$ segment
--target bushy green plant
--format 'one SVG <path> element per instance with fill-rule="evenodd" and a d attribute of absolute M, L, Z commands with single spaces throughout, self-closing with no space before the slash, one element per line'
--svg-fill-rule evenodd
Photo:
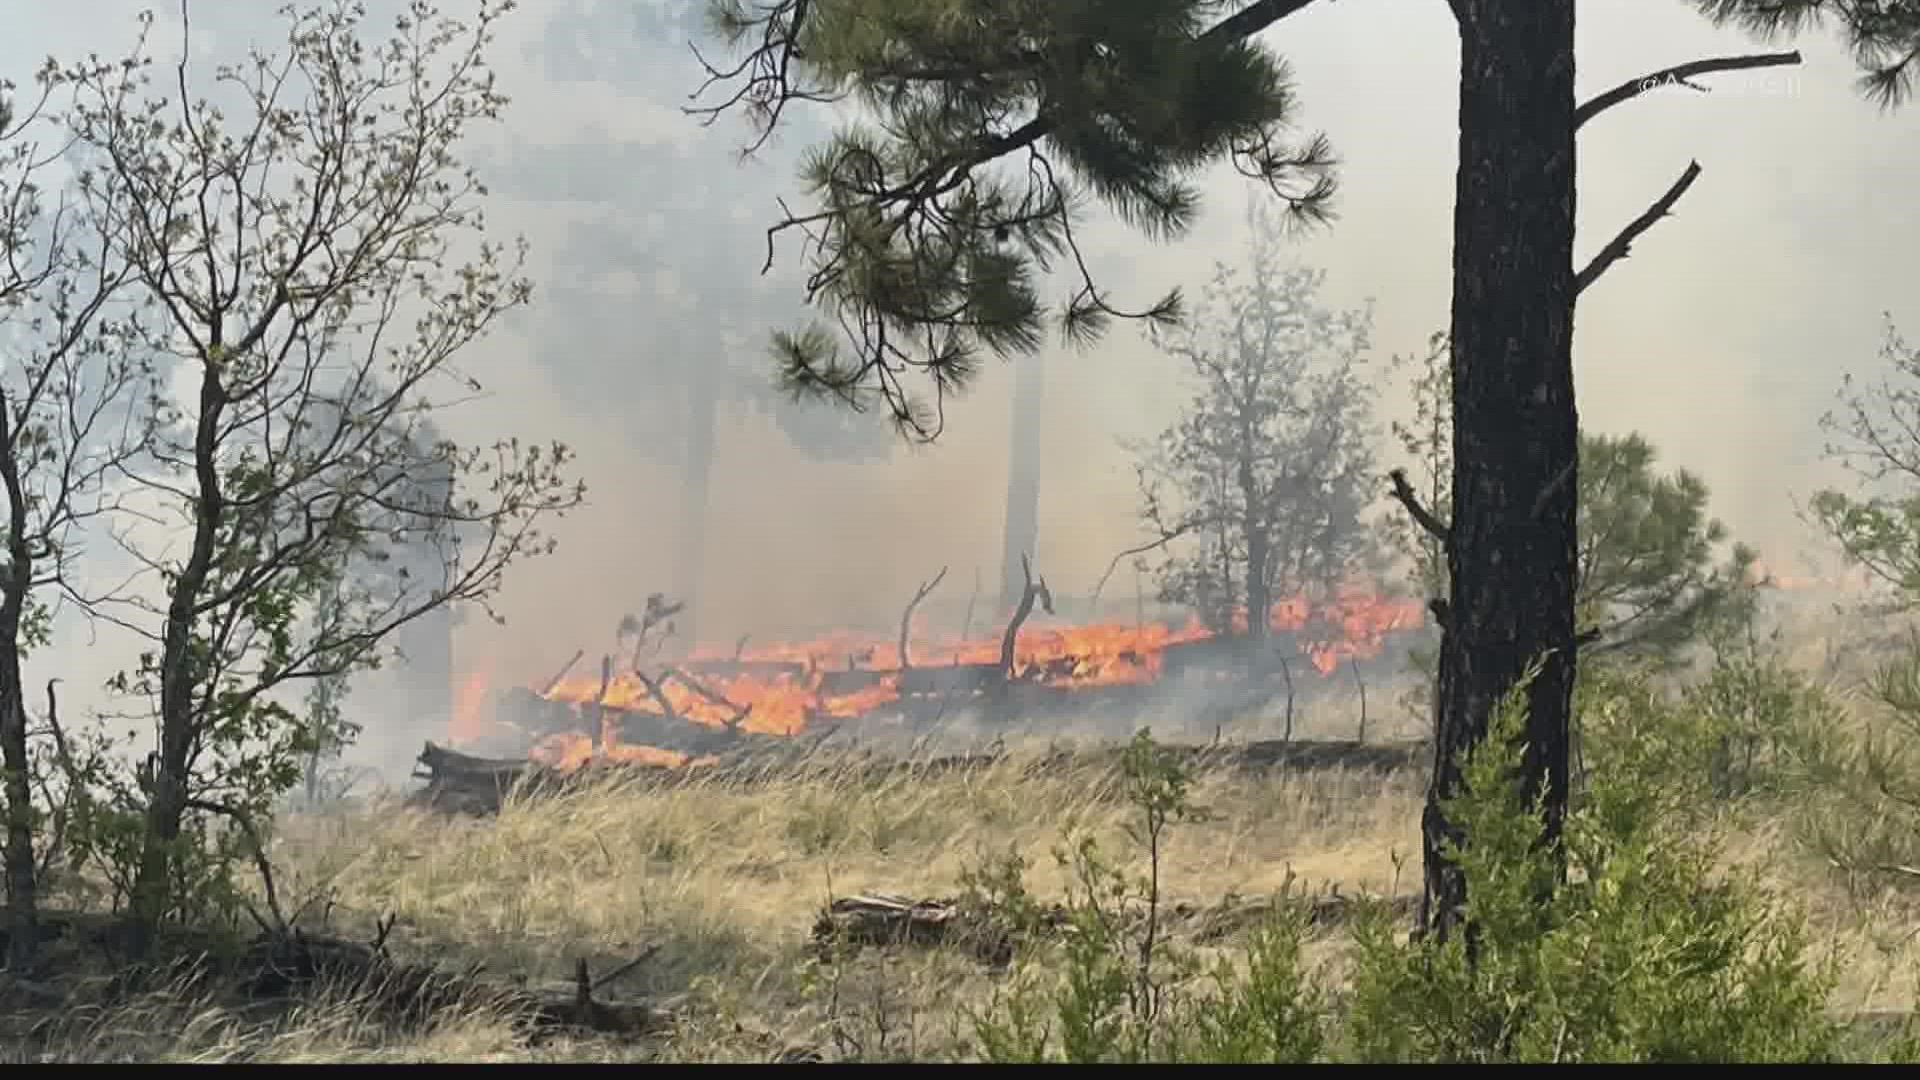
<path fill-rule="evenodd" d="M 1800 914 L 1763 893 L 1748 875 L 1717 873 L 1715 762 L 1738 691 L 1759 687 L 1758 702 L 1771 708 L 1790 679 L 1756 660 L 1682 694 L 1664 693 L 1651 668 L 1613 667 L 1581 685 L 1577 704 L 1587 736 L 1588 775 L 1557 852 L 1543 848 L 1540 806 L 1524 804 L 1519 787 L 1525 699 L 1518 688 L 1498 708 L 1487 740 L 1465 763 L 1467 790 L 1448 807 L 1471 841 L 1451 851 L 1469 880 L 1465 930 L 1444 938 L 1402 934 L 1383 903 L 1360 903 L 1351 927 L 1355 951 L 1347 989 L 1335 995 L 1303 960 L 1308 908 L 1282 898 L 1271 921 L 1242 940 L 1238 953 L 1205 964 L 1162 930 L 1159 866 L 1168 824 L 1187 815 L 1186 776 L 1143 734 L 1128 751 L 1127 776 L 1149 872 L 1137 881 L 1113 866 L 1089 838 L 1062 854 L 1076 881 L 1063 938 L 1051 953 L 1034 953 L 986 1013 L 975 1017 L 976 1052 L 992 1061 L 1470 1062 L 1833 1061 L 1840 1056 L 1842 1028 L 1825 1011 L 1837 972 L 1832 962 L 1812 962 Z M 1792 702 L 1818 701 L 1799 686 Z"/>
<path fill-rule="evenodd" d="M 1796 916 L 1769 903 L 1747 880 L 1715 881 L 1715 845 L 1672 823 L 1668 811 L 1685 796 L 1659 789 L 1673 774 L 1665 760 L 1669 747 L 1651 739 L 1697 736 L 1705 726 L 1677 717 L 1650 693 L 1586 703 L 1631 737 L 1595 739 L 1608 759 L 1590 774 L 1588 793 L 1566 822 L 1564 878 L 1551 852 L 1542 849 L 1540 811 L 1521 802 L 1518 783 L 1525 700 L 1515 691 L 1495 713 L 1487 743 L 1464 764 L 1468 790 L 1449 810 L 1472 840 L 1452 852 L 1468 879 L 1467 931 L 1403 943 L 1378 917 L 1359 922 L 1346 1051 L 1358 1059 L 1407 1062 L 1818 1061 L 1837 1058 L 1840 1031 L 1824 1014 L 1835 971 L 1804 961 L 1808 941 Z"/>

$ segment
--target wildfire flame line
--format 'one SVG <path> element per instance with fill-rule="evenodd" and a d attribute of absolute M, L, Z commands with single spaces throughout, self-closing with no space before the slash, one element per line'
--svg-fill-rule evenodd
<path fill-rule="evenodd" d="M 701 673 L 701 686 L 734 705 L 750 707 L 741 729 L 763 734 L 792 735 L 802 731 L 814 716 L 853 718 L 898 700 L 902 695 L 898 645 L 878 635 L 839 632 L 806 642 L 765 644 L 738 654 L 715 648 L 696 649 L 686 664 L 732 663 L 733 674 Z M 1016 637 L 1015 676 L 1047 686 L 1070 688 L 1149 684 L 1161 677 L 1167 650 L 1215 636 L 1195 618 L 1183 625 L 1110 623 L 1027 627 Z M 1281 632 L 1308 631 L 1311 613 L 1313 639 L 1302 643 L 1309 662 L 1324 677 L 1350 657 L 1365 659 L 1378 655 L 1388 633 L 1420 626 L 1425 615 L 1418 601 L 1349 594 L 1314 611 L 1305 600 L 1285 600 L 1273 606 L 1269 625 Z M 913 669 L 998 664 L 1001 643 L 997 637 L 913 643 Z M 736 711 L 668 677 L 659 684 L 678 716 L 720 727 L 736 719 Z M 632 674 L 618 674 L 607 686 L 604 701 L 610 709 L 661 714 L 650 690 Z M 576 676 L 562 681 L 544 695 L 550 700 L 589 705 L 602 697 L 598 676 Z M 685 756 L 654 748 L 630 747 L 660 764 L 683 764 Z M 620 749 L 617 739 L 602 738 L 603 748 Z M 583 752 L 572 745 L 562 757 L 570 760 Z"/>

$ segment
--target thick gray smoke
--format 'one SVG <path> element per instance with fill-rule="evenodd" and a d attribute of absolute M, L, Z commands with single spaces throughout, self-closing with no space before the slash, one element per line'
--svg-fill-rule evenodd
<path fill-rule="evenodd" d="M 485 392 L 444 421 L 453 438 L 563 438 L 579 452 L 592 504 L 558 526 L 559 556 L 519 567 L 496 604 L 504 625 L 468 611 L 418 629 L 416 673 L 389 672 L 354 689 L 371 757 L 384 760 L 439 732 L 472 686 L 541 682 L 577 649 L 604 650 L 621 618 L 656 590 L 694 598 L 692 633 L 721 643 L 843 626 L 887 627 L 917 584 L 947 565 L 950 579 L 926 611 L 932 632 L 956 632 L 978 577 L 976 632 L 999 623 L 1005 554 L 1024 547 L 1062 596 L 1084 596 L 1116 551 L 1139 541 L 1132 470 L 1115 440 L 1156 432 L 1183 398 L 1181 370 L 1121 325 L 1091 354 L 1048 345 L 1038 407 L 1015 409 L 1015 367 L 990 365 L 971 396 L 949 405 L 942 444 L 917 451 L 896 444 L 882 417 L 790 403 L 772 385 L 766 333 L 805 319 L 800 236 L 780 237 L 769 274 L 761 272 L 779 199 L 806 206 L 795 172 L 802 151 L 840 120 L 830 109 L 798 110 L 753 161 L 736 158 L 753 133 L 734 116 L 705 127 L 681 110 L 703 75 L 686 42 L 701 35 L 698 0 L 527 3 L 503 22 L 497 52 L 507 120 L 471 153 L 495 193 L 492 226 L 530 239 L 536 303 L 463 363 Z M 1668 91 L 1611 112 L 1582 133 L 1581 247 L 1638 213 L 1693 158 L 1706 170 L 1686 202 L 1582 301 L 1576 351 L 1583 423 L 1593 431 L 1646 433 L 1668 464 L 1694 469 L 1713 487 L 1713 511 L 1780 570 L 1821 549 L 1796 518 L 1795 501 L 1830 479 L 1816 423 L 1844 372 L 1873 364 L 1883 310 L 1920 325 L 1903 269 L 1920 236 L 1900 179 L 1920 174 L 1920 113 L 1877 116 L 1854 96 L 1851 60 L 1829 42 L 1811 41 L 1792 75 L 1725 76 L 1706 94 Z M 1297 75 L 1306 115 L 1331 135 L 1344 163 L 1339 222 L 1294 253 L 1327 271 L 1327 302 L 1343 308 L 1374 298 L 1379 352 L 1413 352 L 1447 320 L 1457 46 L 1444 5 L 1318 4 L 1275 32 Z M 1086 229 L 1088 254 L 1104 286 L 1126 300 L 1202 283 L 1212 260 L 1237 257 L 1245 185 L 1224 167 L 1205 181 L 1206 210 L 1192 236 L 1160 247 L 1095 214 Z M 1743 49 L 1740 34 L 1712 29 L 1685 5 L 1614 0 L 1582 8 L 1581 81 L 1587 94 L 1664 63 Z M 135 2 L 106 0 L 84 5 L 17 5 L 0 40 L 0 72 L 21 80 L 45 54 L 115 53 L 133 39 Z M 29 682 L 63 677 L 70 711 L 98 704 L 101 681 L 130 662 L 134 645 L 108 627 L 63 617 L 52 647 L 30 658 Z M 275 26 L 269 6 L 196 4 L 193 62 L 228 61 Z M 1404 410 L 1404 392 L 1382 390 L 1388 416 Z M 176 40 L 163 10 L 155 41 Z M 407 690 L 438 682 L 445 667 L 452 690 Z"/>

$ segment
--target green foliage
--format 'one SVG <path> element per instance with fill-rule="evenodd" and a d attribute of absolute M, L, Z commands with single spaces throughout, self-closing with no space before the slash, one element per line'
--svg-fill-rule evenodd
<path fill-rule="evenodd" d="M 1802 819 L 1805 839 L 1855 886 L 1920 885 L 1920 761 L 1912 747 L 1920 728 L 1920 638 L 1877 671 L 1868 688 L 1873 710 L 1856 730 L 1831 725 L 1807 731 L 1799 747 L 1809 780 L 1809 812 Z M 1913 424 L 1920 418 L 1920 355 L 1889 321 L 1880 352 L 1883 377 L 1865 387 L 1847 375 L 1842 391 L 1843 412 L 1823 417 L 1823 425 L 1835 439 L 1827 453 L 1855 475 L 1859 490 L 1854 495 L 1830 488 L 1812 499 L 1812 516 L 1838 543 L 1849 562 L 1864 568 L 1886 591 L 1882 615 L 1911 610 L 1920 599 L 1920 439 Z"/>
<path fill-rule="evenodd" d="M 1684 647 L 1724 627 L 1740 625 L 1751 615 L 1756 594 L 1750 577 L 1756 553 L 1735 543 L 1726 564 L 1715 565 L 1715 548 L 1727 539 L 1725 526 L 1705 514 L 1709 495 L 1705 482 L 1683 468 L 1665 476 L 1655 472 L 1656 453 L 1638 433 L 1616 438 L 1597 434 L 1581 436 L 1579 502 L 1578 620 L 1581 628 L 1599 632 L 1599 640 L 1583 650 L 1583 659 L 1602 656 L 1639 658 L 1677 664 Z"/>
<path fill-rule="evenodd" d="M 1465 763 L 1466 792 L 1447 811 L 1472 840 L 1451 852 L 1467 876 L 1468 932 L 1402 944 L 1379 918 L 1360 923 L 1351 1009 L 1351 1053 L 1363 1060 L 1411 1062 L 1588 1062 L 1829 1061 L 1838 1053 L 1839 1029 L 1824 1014 L 1834 968 L 1808 969 L 1802 959 L 1808 941 L 1797 918 L 1768 906 L 1748 882 L 1714 882 L 1713 848 L 1661 816 L 1663 765 L 1658 747 L 1635 747 L 1635 737 L 1677 730 L 1646 694 L 1621 702 L 1611 718 L 1631 725 L 1604 766 L 1593 771 L 1589 795 L 1566 822 L 1567 882 L 1558 881 L 1551 854 L 1539 848 L 1540 812 L 1518 798 L 1525 700 L 1516 689 L 1493 715 L 1487 740 Z"/>
<path fill-rule="evenodd" d="M 1856 890 L 1891 886 L 1907 890 L 1920 889 L 1920 641 L 1916 641 L 1904 654 L 1880 668 L 1868 687 L 1873 710 L 1864 714 L 1857 729 L 1833 723 L 1804 725 L 1796 745 L 1808 784 L 1802 796 L 1804 811 L 1796 820 L 1803 840 Z"/>
<path fill-rule="evenodd" d="M 1324 273 L 1283 263 L 1283 239 L 1272 213 L 1253 200 L 1246 215 L 1251 257 L 1245 271 L 1219 262 L 1190 323 L 1149 333 L 1156 346 L 1188 368 L 1199 387 L 1179 419 L 1150 444 L 1134 447 L 1143 523 L 1164 558 L 1158 571 L 1160 600 L 1192 607 L 1215 632 L 1229 632 L 1254 609 L 1270 608 L 1276 597 L 1322 596 L 1377 560 L 1379 549 L 1363 517 L 1375 499 L 1371 387 L 1364 368 L 1372 310 L 1332 311 L 1317 302 Z"/>
<path fill-rule="evenodd" d="M 847 330 L 852 357 L 820 326 L 775 336 L 782 377 L 793 392 L 832 395 L 859 408 L 880 400 L 902 429 L 928 439 L 938 433 L 940 401 L 967 386 L 983 355 L 1032 351 L 1043 341 L 1045 316 L 1040 277 L 1061 262 L 1073 277 L 1058 323 L 1068 341 L 1092 341 L 1115 316 L 1170 322 L 1181 312 L 1177 291 L 1137 313 L 1116 308 L 1089 275 L 1074 232 L 1089 196 L 1156 240 L 1184 234 L 1198 210 L 1197 172 L 1223 158 L 1268 184 L 1298 220 L 1323 220 L 1333 187 L 1331 153 L 1323 138 L 1294 135 L 1297 108 L 1285 64 L 1249 39 L 1285 11 L 1227 14 L 1218 0 L 1128 0 L 1118 3 L 1059 3 L 1052 0 L 782 0 L 769 4 L 713 0 L 711 24 L 721 38 L 747 55 L 716 82 L 741 82 L 715 111 L 743 101 L 769 133 L 791 102 L 851 93 L 878 121 L 849 125 L 808 153 L 802 175 L 820 210 L 787 219 L 815 237 L 808 298 Z M 915 369 L 929 376 L 935 395 L 931 407 L 902 380 Z M 998 167 L 1007 156 L 1021 161 L 1018 170 Z"/>
<path fill-rule="evenodd" d="M 1275 1062 L 1312 1060 L 1324 1045 L 1324 995 L 1302 962 L 1305 915 L 1284 903 L 1250 936 L 1244 973 L 1224 956 L 1208 966 L 1190 949 L 1177 945 L 1166 930 L 1160 866 L 1170 825 L 1205 817 L 1189 798 L 1191 778 L 1178 761 L 1143 730 L 1131 741 L 1122 762 L 1125 795 L 1139 813 L 1127 832 L 1146 857 L 1147 874 L 1136 877 L 1115 866 L 1091 836 L 1082 836 L 1055 854 L 1074 882 L 1056 950 L 1028 956 L 1024 970 L 973 1021 L 977 1052 L 990 1063 L 1133 1063 L 1150 1061 Z M 973 894 L 1013 897 L 1016 923 L 1031 928 L 1036 924 L 1015 858 L 973 875 Z"/>
<path fill-rule="evenodd" d="M 1787 36 L 1823 23 L 1837 23 L 1862 72 L 1855 85 L 1862 94 L 1885 109 L 1901 104 L 1911 95 L 1915 66 L 1920 60 L 1920 5 L 1910 0 L 1693 0 L 1694 5 L 1717 23 L 1737 25 L 1763 37 Z"/>
<path fill-rule="evenodd" d="M 1910 606 L 1920 597 L 1920 439 L 1913 424 L 1920 419 L 1920 350 L 1910 345 L 1889 320 L 1880 352 L 1884 375 L 1875 384 L 1863 386 L 1849 373 L 1842 382 L 1843 411 L 1822 416 L 1822 425 L 1834 439 L 1827 455 L 1854 474 L 1860 490 L 1856 495 L 1829 488 L 1815 494 L 1809 508 L 1813 520 L 1839 544 L 1845 556 L 1890 589 L 1895 605 Z"/>
<path fill-rule="evenodd" d="M 1659 473 L 1656 450 L 1640 435 L 1581 434 L 1578 473 L 1576 616 L 1578 630 L 1591 638 L 1581 649 L 1583 675 L 1602 662 L 1675 669 L 1686 661 L 1689 647 L 1736 632 L 1754 618 L 1758 594 L 1754 578 L 1755 552 L 1735 542 L 1722 562 L 1715 551 L 1728 540 L 1725 525 L 1707 515 L 1709 492 L 1703 481 L 1687 470 Z M 1413 469 L 1409 481 L 1421 503 L 1440 518 L 1452 501 L 1452 413 L 1447 337 L 1437 333 L 1413 378 L 1414 420 L 1394 423 L 1393 431 Z M 1448 587 L 1444 547 L 1403 513 L 1390 524 L 1393 544 L 1407 561 L 1410 583 L 1421 595 L 1445 597 Z M 1410 661 L 1424 681 L 1409 694 L 1408 706 L 1424 714 L 1430 707 L 1434 652 L 1416 649 Z"/>
<path fill-rule="evenodd" d="M 400 627 L 450 603 L 487 603 L 512 563 L 553 550 L 541 519 L 579 504 L 584 489 L 568 477 L 568 450 L 509 438 L 465 447 L 437 435 L 438 394 L 480 389 L 455 369 L 460 355 L 532 294 L 520 272 L 525 247 L 488 240 L 481 201 L 486 189 L 456 154 L 470 129 L 498 119 L 505 104 L 485 57 L 508 2 L 487 0 L 469 20 L 450 19 L 418 0 L 405 6 L 384 43 L 364 40 L 367 11 L 354 3 L 284 10 L 280 47 L 214 73 L 228 104 L 192 97 L 190 68 L 157 84 L 146 71 L 147 36 L 124 67 L 69 72 L 75 102 L 60 118 L 78 153 L 98 163 L 74 181 L 75 216 L 126 269 L 131 288 L 160 315 L 145 344 L 195 386 L 192 411 L 167 394 L 135 399 L 151 429 L 150 443 L 115 475 L 128 489 L 116 505 L 192 543 L 145 550 L 137 537 L 125 545 L 152 577 L 111 600 L 117 619 L 157 643 L 111 684 L 158 717 L 157 751 L 111 805 L 123 817 L 143 806 L 146 822 L 134 896 L 139 943 L 171 908 L 245 852 L 260 861 L 271 810 L 317 755 L 351 732 L 337 713 L 340 679 L 379 664 Z M 294 690 L 318 682 L 327 687 L 315 718 L 297 715 Z M 184 184 L 203 193 L 188 205 L 174 197 Z"/>
<path fill-rule="evenodd" d="M 1351 930 L 1355 950 L 1346 991 L 1337 994 L 1304 959 L 1308 909 L 1287 897 L 1232 953 L 1207 964 L 1163 929 L 1158 868 L 1165 825 L 1186 813 L 1185 777 L 1142 734 L 1129 750 L 1128 779 L 1150 875 L 1132 882 L 1086 839 L 1060 857 L 1075 873 L 1064 941 L 1047 951 L 1033 938 L 1017 975 L 974 1020 L 976 1054 L 995 1062 L 1726 1062 L 1839 1060 L 1842 1031 L 1825 1013 L 1837 971 L 1832 963 L 1807 964 L 1809 941 L 1799 917 L 1742 876 L 1717 873 L 1710 773 L 1723 719 L 1658 691 L 1647 669 L 1609 668 L 1578 690 L 1593 770 L 1564 833 L 1567 877 L 1541 844 L 1540 808 L 1521 802 L 1525 682 L 1496 709 L 1488 738 L 1465 762 L 1466 790 L 1447 807 L 1472 840 L 1451 852 L 1468 877 L 1467 933 L 1408 940 L 1379 902 L 1359 902 Z M 986 875 L 1030 909 L 1015 859 Z"/>

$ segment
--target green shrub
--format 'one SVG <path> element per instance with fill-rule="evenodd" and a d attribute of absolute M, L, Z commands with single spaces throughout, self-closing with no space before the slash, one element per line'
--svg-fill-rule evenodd
<path fill-rule="evenodd" d="M 1128 754 L 1129 793 L 1140 810 L 1149 873 L 1137 881 L 1112 866 L 1088 838 L 1060 853 L 1077 882 L 1060 942 L 1031 951 L 990 1009 L 974 1018 L 975 1052 L 991 1061 L 1147 1061 L 1296 1062 L 1338 1059 L 1396 1062 L 1830 1061 L 1838 1059 L 1842 1029 L 1825 1014 L 1835 966 L 1805 962 L 1808 944 L 1801 921 L 1742 878 L 1718 879 L 1708 814 L 1719 717 L 1658 694 L 1646 677 L 1618 671 L 1582 691 L 1591 776 L 1569 819 L 1559 857 L 1541 845 L 1541 816 L 1518 795 L 1524 701 L 1517 690 L 1496 711 L 1488 741 L 1465 764 L 1466 791 L 1448 807 L 1472 839 L 1454 852 L 1468 880 L 1467 933 L 1407 939 L 1380 904 L 1365 905 L 1351 926 L 1354 952 L 1347 988 L 1336 994 L 1304 960 L 1307 908 L 1280 902 L 1271 921 L 1240 942 L 1239 955 L 1205 964 L 1164 930 L 1159 865 L 1169 825 L 1187 815 L 1184 775 L 1142 735 Z"/>

